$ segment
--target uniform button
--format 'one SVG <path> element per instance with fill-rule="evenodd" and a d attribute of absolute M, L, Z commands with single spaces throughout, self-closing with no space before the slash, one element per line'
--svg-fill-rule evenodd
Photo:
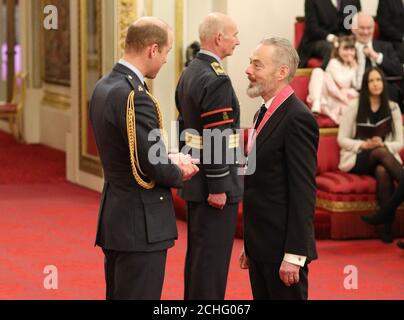
<path fill-rule="evenodd" d="M 131 81 L 133 78 L 130 74 L 128 77 Z"/>
<path fill-rule="evenodd" d="M 165 199 L 162 197 L 160 197 L 160 200 L 163 201 Z"/>

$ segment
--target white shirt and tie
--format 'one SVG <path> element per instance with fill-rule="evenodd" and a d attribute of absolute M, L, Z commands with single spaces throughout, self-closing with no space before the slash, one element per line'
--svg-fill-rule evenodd
<path fill-rule="evenodd" d="M 363 77 L 365 73 L 366 69 L 366 60 L 367 58 L 364 52 L 364 49 L 367 48 L 373 49 L 373 44 L 371 40 L 367 44 L 361 43 L 357 41 L 355 45 L 357 52 L 358 63 L 357 78 L 356 85 L 357 83 L 357 89 L 359 90 L 361 89 Z M 371 62 L 372 66 L 376 66 L 382 64 L 383 62 L 383 54 L 379 52 L 378 58 L 375 60 L 369 59 Z"/>

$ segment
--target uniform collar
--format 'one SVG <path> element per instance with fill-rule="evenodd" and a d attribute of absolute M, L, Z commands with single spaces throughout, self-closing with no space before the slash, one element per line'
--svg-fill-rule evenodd
<path fill-rule="evenodd" d="M 222 64 L 222 60 L 214 53 L 210 51 L 202 49 L 198 52 L 205 55 L 207 55 L 214 58 L 219 64 Z"/>
<path fill-rule="evenodd" d="M 136 74 L 137 78 L 138 77 L 142 84 L 146 83 L 143 75 L 136 67 L 125 60 L 124 59 L 120 59 L 118 63 L 126 67 Z"/>

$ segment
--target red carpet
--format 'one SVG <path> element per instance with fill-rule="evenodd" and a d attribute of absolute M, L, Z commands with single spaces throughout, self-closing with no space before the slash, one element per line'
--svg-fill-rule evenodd
<path fill-rule="evenodd" d="M 62 182 L 65 181 L 65 153 L 39 145 L 27 145 L 17 144 L 12 136 L 0 131 L 0 184 L 30 184 Z"/>
<path fill-rule="evenodd" d="M 98 211 L 99 194 L 61 180 L 64 166 L 63 155 L 42 146 L 15 146 L 10 141 L 10 147 L 3 148 L 8 143 L 3 141 L 7 136 L 0 133 L 0 165 L 1 169 L 0 199 L 0 299 L 104 299 L 103 256 L 99 248 L 93 247 Z M 318 241 L 320 260 L 312 264 L 310 274 L 310 299 L 404 299 L 404 251 L 400 250 L 394 245 L 385 245 L 377 240 L 346 242 Z M 186 241 L 186 230 L 184 222 L 178 222 L 180 237 L 174 249 L 169 251 L 165 283 L 163 293 L 163 299 L 181 299 L 183 288 L 183 269 Z M 237 239 L 234 248 L 228 284 L 227 299 L 251 299 L 247 272 L 238 269 L 238 256 L 243 243 Z M 345 276 L 343 268 L 349 264 L 358 267 L 359 290 L 345 290 L 343 286 Z M 58 290 L 49 291 L 43 288 L 44 277 L 43 270 L 46 265 L 55 265 L 58 270 Z M 29 154 L 29 160 L 15 159 L 17 155 L 22 157 Z M 17 180 L 12 176 L 19 172 L 23 172 Z M 36 169 L 31 175 L 29 166 Z"/>

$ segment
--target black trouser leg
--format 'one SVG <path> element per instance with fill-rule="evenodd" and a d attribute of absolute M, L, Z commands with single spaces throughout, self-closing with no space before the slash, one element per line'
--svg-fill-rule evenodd
<path fill-rule="evenodd" d="M 250 258 L 249 260 L 250 270 L 249 268 L 251 286 L 253 294 L 254 300 L 308 300 L 308 267 L 306 266 L 300 269 L 300 279 L 299 283 L 288 287 L 281 281 L 279 274 L 281 264 L 263 263 L 258 262 Z"/>
<path fill-rule="evenodd" d="M 105 269 L 107 293 L 107 300 L 160 300 L 161 296 L 164 279 L 166 259 L 167 250 L 147 253 L 139 252 L 121 252 L 104 250 L 105 258 Z"/>
<path fill-rule="evenodd" d="M 225 206 L 223 210 L 216 209 L 210 206 L 206 203 L 188 203 L 188 237 L 187 252 L 184 275 L 185 287 L 184 298 L 187 300 L 224 300 L 225 294 L 230 260 L 236 228 L 238 204 L 229 204 Z"/>
<path fill-rule="evenodd" d="M 321 68 L 325 70 L 328 65 L 329 61 L 330 60 L 333 48 L 333 44 L 325 40 L 319 40 L 321 41 L 316 41 L 313 46 L 312 55 L 314 57 L 321 58 L 323 59 L 323 63 L 321 67 Z"/>

